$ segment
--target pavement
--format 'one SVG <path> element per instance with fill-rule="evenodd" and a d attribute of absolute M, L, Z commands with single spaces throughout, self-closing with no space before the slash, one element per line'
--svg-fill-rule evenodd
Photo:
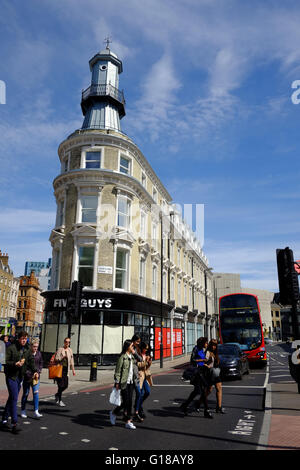
<path fill-rule="evenodd" d="M 265 397 L 265 409 L 264 420 L 258 445 L 256 450 L 300 450 L 300 396 L 297 385 L 291 377 L 277 383 L 273 383 L 269 378 L 269 367 L 266 372 L 266 377 L 265 386 L 266 390 Z M 63 394 L 78 392 L 83 390 L 87 391 L 94 391 L 111 388 L 113 381 L 113 376 L 114 372 L 113 368 L 105 368 L 97 367 L 97 381 L 90 381 L 90 369 L 84 368 L 77 368 L 75 377 L 70 372 L 69 383 L 69 389 Z M 187 356 L 182 356 L 173 360 L 165 360 L 161 370 L 159 361 L 153 363 L 151 369 L 154 377 L 163 374 L 174 372 L 174 369 L 180 369 L 187 365 L 189 360 L 189 355 Z M 48 369 L 43 369 L 41 376 L 39 397 L 44 398 L 54 396 L 57 390 L 57 386 L 53 380 L 48 379 Z M 7 398 L 7 392 L 4 373 L 0 370 L 0 408 L 5 405 Z"/>

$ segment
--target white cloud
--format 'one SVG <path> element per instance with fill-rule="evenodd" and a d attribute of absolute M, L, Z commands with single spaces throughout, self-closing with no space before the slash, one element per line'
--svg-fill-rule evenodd
<path fill-rule="evenodd" d="M 1 230 L 1 236 L 11 233 L 14 238 L 14 235 L 19 236 L 20 232 L 24 234 L 45 233 L 43 232 L 49 233 L 49 235 L 55 221 L 56 214 L 53 212 L 42 211 L 29 209 L 9 208 L 0 210 Z"/>

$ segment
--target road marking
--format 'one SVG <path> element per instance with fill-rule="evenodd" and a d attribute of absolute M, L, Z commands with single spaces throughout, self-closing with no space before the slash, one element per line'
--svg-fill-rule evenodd
<path fill-rule="evenodd" d="M 58 434 L 63 435 L 68 435 L 68 433 L 66 432 L 61 432 Z"/>
<path fill-rule="evenodd" d="M 276 375 L 272 375 L 272 379 L 275 378 L 286 377 L 290 377 L 290 374 L 286 374 L 282 375 L 278 375 L 274 376 Z"/>
<path fill-rule="evenodd" d="M 241 388 L 248 389 L 246 388 L 261 389 L 265 387 L 263 386 L 246 386 L 248 385 L 242 386 L 233 385 L 231 386 L 222 384 L 222 388 Z M 188 387 L 193 386 L 189 384 L 183 385 L 179 384 L 175 385 L 169 384 L 160 384 L 158 385 L 153 385 L 153 387 Z M 152 400 L 155 401 L 160 401 L 158 400 Z"/>
<path fill-rule="evenodd" d="M 244 417 L 238 421 L 238 422 L 233 431 L 228 431 L 228 433 L 236 435 L 251 436 L 254 426 L 256 422 L 255 419 L 255 415 L 253 415 L 251 411 L 246 411 L 245 409 L 244 413 Z"/>
<path fill-rule="evenodd" d="M 40 427 L 41 430 L 47 430 L 49 428 L 45 427 Z"/>
<path fill-rule="evenodd" d="M 83 439 L 80 441 L 86 443 L 91 442 L 91 441 L 87 439 Z"/>

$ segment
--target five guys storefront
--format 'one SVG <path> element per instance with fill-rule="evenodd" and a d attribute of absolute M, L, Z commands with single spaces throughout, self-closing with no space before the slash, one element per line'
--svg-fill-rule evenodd
<path fill-rule="evenodd" d="M 107 365 L 115 363 L 122 349 L 123 342 L 127 339 L 131 339 L 134 334 L 141 336 L 142 340 L 150 345 L 152 357 L 156 360 L 160 358 L 161 312 L 161 303 L 157 301 L 135 294 L 120 292 L 96 290 L 83 290 L 80 309 L 76 319 L 73 314 L 71 325 L 71 346 L 74 356 L 76 365 L 89 365 L 93 354 L 98 357 L 98 364 Z M 69 326 L 67 315 L 67 303 L 70 290 L 59 290 L 57 291 L 47 291 L 42 294 L 46 299 L 44 323 L 42 328 L 41 349 L 45 361 L 49 360 L 58 347 L 62 347 L 64 338 L 68 336 Z M 172 305 L 162 303 L 164 357 L 178 356 L 184 354 L 184 322 L 171 320 Z M 171 345 L 171 336 L 173 340 Z"/>

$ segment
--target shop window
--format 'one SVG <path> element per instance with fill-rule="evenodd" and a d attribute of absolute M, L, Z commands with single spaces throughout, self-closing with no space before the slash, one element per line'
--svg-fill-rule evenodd
<path fill-rule="evenodd" d="M 100 325 L 102 322 L 102 313 L 101 311 L 97 311 L 83 310 L 82 313 L 82 321 L 81 319 L 82 324 L 87 325 Z"/>
<path fill-rule="evenodd" d="M 140 314 L 135 314 L 135 325 L 137 326 L 142 325 L 142 315 Z"/>
<path fill-rule="evenodd" d="M 130 326 L 134 325 L 134 314 L 130 313 L 123 313 L 123 325 L 126 326 Z"/>
<path fill-rule="evenodd" d="M 120 326 L 121 324 L 121 315 L 123 315 L 119 312 L 109 311 L 111 312 L 103 312 L 103 321 L 104 325 L 116 325 Z"/>
<path fill-rule="evenodd" d="M 59 322 L 59 312 L 57 311 L 47 311 L 45 315 L 45 323 L 50 324 L 58 324 Z"/>

